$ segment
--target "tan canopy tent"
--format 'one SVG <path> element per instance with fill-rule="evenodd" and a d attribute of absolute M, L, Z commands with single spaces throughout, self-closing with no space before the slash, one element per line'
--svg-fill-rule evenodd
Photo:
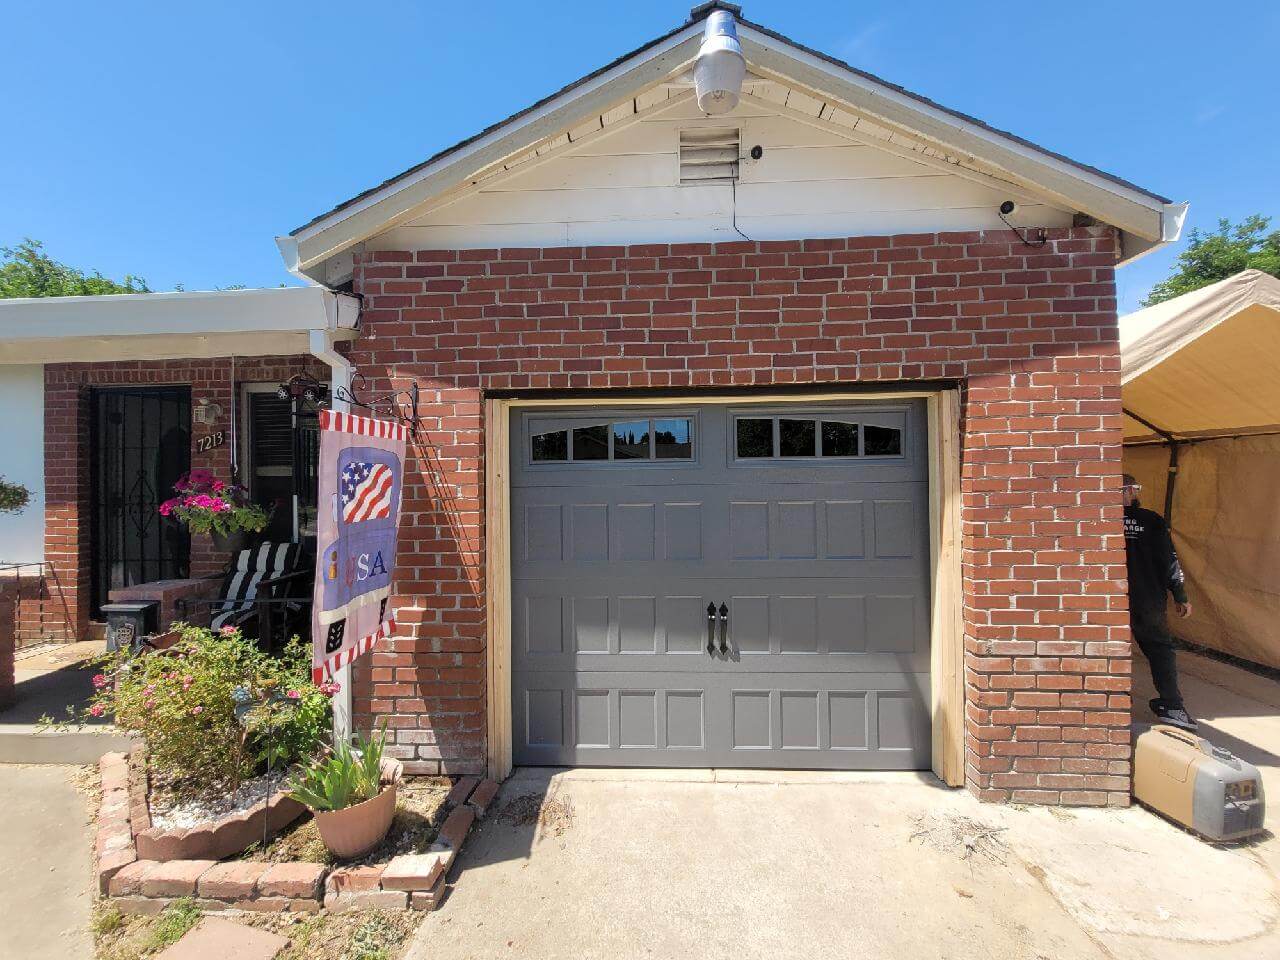
<path fill-rule="evenodd" d="M 1186 640 L 1268 666 L 1280 667 L 1280 279 L 1251 269 L 1220 282 L 1120 318 L 1126 470 L 1143 483 L 1142 504 L 1167 516 L 1187 577 L 1194 615 L 1176 624 L 1176 632 Z"/>

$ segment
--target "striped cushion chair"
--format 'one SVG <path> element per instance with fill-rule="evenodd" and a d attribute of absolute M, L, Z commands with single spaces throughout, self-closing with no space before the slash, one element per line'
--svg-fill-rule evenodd
<path fill-rule="evenodd" d="M 226 627 L 241 627 L 258 615 L 259 587 L 265 581 L 270 581 L 298 572 L 303 548 L 298 544 L 265 542 L 257 546 L 239 551 L 224 581 L 220 600 L 212 611 L 211 628 L 216 630 Z"/>

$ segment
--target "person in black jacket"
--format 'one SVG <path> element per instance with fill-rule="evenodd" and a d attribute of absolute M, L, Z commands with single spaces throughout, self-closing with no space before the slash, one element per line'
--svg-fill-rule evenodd
<path fill-rule="evenodd" d="M 1141 488 L 1132 475 L 1124 473 L 1122 490 L 1131 630 L 1134 639 L 1149 662 L 1153 681 L 1159 696 L 1150 701 L 1150 708 L 1161 721 L 1193 732 L 1197 726 L 1186 710 L 1179 689 L 1175 653 L 1166 618 L 1167 598 L 1172 593 L 1178 617 L 1185 618 L 1191 616 L 1191 608 L 1185 588 L 1185 578 L 1172 542 L 1168 525 L 1161 515 L 1139 506 L 1137 495 Z"/>

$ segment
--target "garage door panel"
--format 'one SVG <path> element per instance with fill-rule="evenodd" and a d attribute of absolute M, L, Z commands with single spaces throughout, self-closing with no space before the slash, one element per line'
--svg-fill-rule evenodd
<path fill-rule="evenodd" d="M 928 662 L 928 598 L 910 581 L 895 579 L 857 580 L 858 594 L 846 593 L 851 583 L 842 579 L 789 578 L 754 582 L 755 586 L 769 588 L 767 593 L 733 594 L 743 581 L 717 579 L 698 581 L 677 577 L 652 578 L 642 582 L 656 593 L 635 593 L 636 578 L 597 578 L 583 584 L 559 581 L 517 583 L 513 596 L 513 648 L 515 669 L 567 669 L 618 656 L 626 658 L 625 669 L 673 670 L 667 659 L 680 658 L 680 670 L 716 671 L 723 658 L 707 656 L 709 604 L 718 610 L 711 632 L 718 651 L 720 643 L 719 606 L 727 607 L 728 618 L 724 636 L 730 657 L 759 661 L 807 660 L 822 655 L 824 671 L 878 671 L 875 662 Z"/>
<path fill-rule="evenodd" d="M 825 669 L 862 669 L 856 662 L 877 654 L 928 654 L 927 597 L 902 580 L 865 580 L 858 583 L 859 594 L 844 593 L 850 584 L 839 580 L 788 579 L 769 582 L 769 594 L 729 594 L 739 583 L 732 581 L 691 582 L 675 578 L 666 583 L 648 583 L 660 592 L 642 595 L 631 592 L 636 583 L 622 579 L 607 584 L 596 580 L 580 588 L 554 583 L 521 583 L 513 597 L 515 616 L 514 644 L 517 666 L 601 656 L 654 654 L 659 664 L 665 655 L 707 657 L 708 606 L 725 606 L 728 614 L 725 642 L 732 653 L 750 657 L 832 655 L 832 661 Z M 718 648 L 721 632 L 718 618 L 710 630 Z M 681 669 L 696 669 L 696 665 L 685 664 Z"/>
<path fill-rule="evenodd" d="M 523 763 L 604 765 L 705 766 L 712 755 L 706 729 L 708 691 L 701 689 L 681 689 L 678 675 L 583 674 L 540 675 L 532 684 L 519 692 L 513 720 L 513 744 Z"/>
<path fill-rule="evenodd" d="M 521 691 L 522 707 L 514 713 L 514 744 L 521 763 L 562 765 L 713 767 L 778 767 L 800 769 L 915 769 L 929 766 L 928 674 L 869 674 L 843 679 L 790 673 L 770 678 L 768 685 L 726 675 L 708 678 L 702 689 L 681 689 L 679 674 L 582 673 L 538 676 L 537 685 Z M 716 730 L 713 719 L 726 720 Z"/>
<path fill-rule="evenodd" d="M 769 765 L 797 767 L 816 766 L 834 767 L 847 766 L 911 769 L 929 764 L 931 747 L 927 694 L 928 674 L 907 675 L 905 684 L 888 674 L 859 677 L 868 681 L 865 689 L 799 675 L 778 677 L 779 686 L 771 688 L 734 688 L 730 693 L 733 722 L 729 764 L 752 767 L 752 755 L 777 750 L 788 756 Z M 819 754 L 830 751 L 844 752 L 846 760 L 825 759 Z"/>
<path fill-rule="evenodd" d="M 569 562 L 594 563 L 608 560 L 610 542 L 609 507 L 608 503 L 573 503 L 568 508 L 568 536 L 569 550 L 564 559 Z"/>
<path fill-rule="evenodd" d="M 523 518 L 514 531 L 513 556 L 521 559 L 521 577 L 533 578 L 589 571 L 593 576 L 617 567 L 632 576 L 674 571 L 689 576 L 705 575 L 708 570 L 738 576 L 917 576 L 928 555 L 926 483 L 915 483 L 882 490 L 884 485 L 847 484 L 844 497 L 829 497 L 830 491 L 814 485 L 787 490 L 788 498 L 761 498 L 758 489 L 687 487 L 668 491 L 669 497 L 641 501 L 632 487 L 599 494 L 600 502 L 561 505 L 544 501 L 577 495 L 573 489 L 545 488 L 521 492 L 513 498 L 514 514 Z"/>
<path fill-rule="evenodd" d="M 787 407 L 787 445 L 781 457 L 781 415 L 772 413 L 773 458 L 744 460 L 735 455 L 734 422 L 741 409 L 710 406 L 680 414 L 696 425 L 680 462 L 653 461 L 656 439 L 645 443 L 643 426 L 656 431 L 657 417 L 640 409 L 597 408 L 540 419 L 541 457 L 586 457 L 582 463 L 532 463 L 530 448 L 512 443 L 512 664 L 514 752 L 516 763 L 889 769 L 928 767 L 930 757 L 929 696 L 928 509 L 923 404 Z M 546 432 L 564 429 L 568 438 L 584 420 L 615 425 L 588 444 L 547 442 Z M 827 420 L 839 421 L 829 459 L 824 452 Z M 527 435 L 521 414 L 515 413 L 512 437 Z M 864 457 L 860 443 L 873 441 L 878 454 Z M 761 457 L 760 432 L 752 456 Z"/>

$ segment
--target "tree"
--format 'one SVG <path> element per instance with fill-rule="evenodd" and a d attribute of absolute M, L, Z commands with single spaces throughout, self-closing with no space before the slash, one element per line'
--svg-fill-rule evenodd
<path fill-rule="evenodd" d="M 1197 229 L 1191 230 L 1188 246 L 1179 256 L 1172 275 L 1154 286 L 1141 306 L 1150 306 L 1227 278 L 1247 269 L 1255 269 L 1280 277 L 1280 230 L 1266 232 L 1270 224 L 1270 218 L 1254 214 L 1232 228 L 1227 218 L 1219 219 L 1217 231 L 1202 233 Z"/>
<path fill-rule="evenodd" d="M 92 275 L 59 262 L 44 254 L 42 242 L 27 238 L 15 248 L 0 247 L 0 298 L 37 297 L 142 293 L 151 292 L 143 278 L 127 274 L 122 281 L 112 280 L 95 271 Z"/>
<path fill-rule="evenodd" d="M 4 476 L 0 476 L 0 513 L 17 513 L 27 506 L 30 500 L 30 492 L 24 485 L 4 480 Z"/>

